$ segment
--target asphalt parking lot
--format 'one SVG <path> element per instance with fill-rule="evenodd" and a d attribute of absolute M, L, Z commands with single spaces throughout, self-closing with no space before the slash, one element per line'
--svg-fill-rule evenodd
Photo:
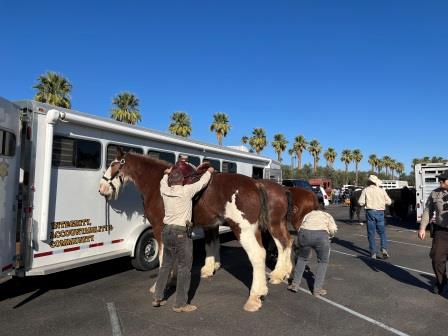
<path fill-rule="evenodd" d="M 332 244 L 332 251 L 325 286 L 329 295 L 319 300 L 308 293 L 313 280 L 314 260 L 301 283 L 302 291 L 295 294 L 286 290 L 286 284 L 269 285 L 269 293 L 260 312 L 247 313 L 242 308 L 247 298 L 252 277 L 250 264 L 245 253 L 235 240 L 223 242 L 221 250 L 223 268 L 211 279 L 200 279 L 199 274 L 204 256 L 202 242 L 196 242 L 192 287 L 192 302 L 200 307 L 197 311 L 189 314 L 170 311 L 175 297 L 170 297 L 166 306 L 153 309 L 148 289 L 155 279 L 158 271 L 142 272 L 133 270 L 125 258 L 42 277 L 10 280 L 0 285 L 0 313 L 1 335 L 139 335 L 254 335 L 446 335 L 448 326 L 448 295 L 441 296 L 430 293 L 433 274 L 428 256 L 431 240 L 421 241 L 416 238 L 415 225 L 411 220 L 405 223 L 398 223 L 389 217 L 387 229 L 391 258 L 387 260 L 373 260 L 368 257 L 366 227 L 348 221 L 348 206 L 328 206 L 327 211 L 333 215 L 339 227 L 339 231 Z"/>

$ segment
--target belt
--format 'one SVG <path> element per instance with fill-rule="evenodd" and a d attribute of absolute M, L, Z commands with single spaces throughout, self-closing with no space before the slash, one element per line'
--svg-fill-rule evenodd
<path fill-rule="evenodd" d="M 186 230 L 186 226 L 184 226 L 173 224 L 165 224 L 166 227 L 174 230 L 181 231 L 185 232 Z"/>

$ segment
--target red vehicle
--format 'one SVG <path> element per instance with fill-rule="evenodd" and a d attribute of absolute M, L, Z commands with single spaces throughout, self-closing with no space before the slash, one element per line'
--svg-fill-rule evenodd
<path fill-rule="evenodd" d="M 332 183 L 331 179 L 327 178 L 316 178 L 312 179 L 309 179 L 309 183 L 313 186 L 323 187 L 329 198 L 331 196 L 332 188 Z"/>

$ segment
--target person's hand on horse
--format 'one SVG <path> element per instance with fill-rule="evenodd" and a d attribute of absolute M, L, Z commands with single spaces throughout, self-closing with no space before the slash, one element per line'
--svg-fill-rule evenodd
<path fill-rule="evenodd" d="M 213 167 L 210 167 L 207 169 L 208 171 L 209 172 L 212 174 L 214 172 L 214 168 Z"/>

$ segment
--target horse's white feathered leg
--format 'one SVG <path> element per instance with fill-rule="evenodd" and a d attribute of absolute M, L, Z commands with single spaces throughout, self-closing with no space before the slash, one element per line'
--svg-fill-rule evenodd
<path fill-rule="evenodd" d="M 159 270 L 162 264 L 163 258 L 163 251 L 164 245 L 163 247 L 163 242 L 160 242 L 159 255 Z M 157 281 L 155 281 L 153 285 L 150 287 L 149 292 L 153 294 L 155 293 L 155 289 Z"/>
<path fill-rule="evenodd" d="M 215 269 L 215 259 L 214 255 L 207 255 L 205 259 L 205 264 L 201 269 L 201 277 L 203 278 L 207 278 L 213 276 Z"/>
<path fill-rule="evenodd" d="M 289 241 L 287 246 L 284 249 L 279 240 L 273 237 L 275 243 L 278 251 L 278 256 L 276 265 L 274 269 L 270 274 L 270 284 L 279 284 L 286 278 L 290 275 L 293 267 L 291 259 L 291 252 L 292 240 Z"/>

